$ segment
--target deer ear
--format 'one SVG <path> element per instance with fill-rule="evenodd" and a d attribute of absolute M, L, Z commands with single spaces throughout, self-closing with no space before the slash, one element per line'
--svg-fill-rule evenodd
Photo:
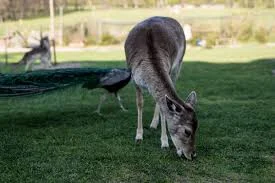
<path fill-rule="evenodd" d="M 170 98 L 166 95 L 165 94 L 166 103 L 168 108 L 170 112 L 177 113 L 181 113 L 182 111 L 182 109 L 180 105 L 175 101 Z"/>
<path fill-rule="evenodd" d="M 197 96 L 195 91 L 192 91 L 188 96 L 186 100 L 186 103 L 189 103 L 194 109 L 197 102 Z"/>

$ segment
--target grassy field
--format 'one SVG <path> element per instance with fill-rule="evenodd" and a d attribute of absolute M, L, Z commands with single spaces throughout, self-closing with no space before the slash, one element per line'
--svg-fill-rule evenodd
<path fill-rule="evenodd" d="M 188 61 L 197 61 L 221 63 L 236 62 L 234 63 L 247 62 L 251 62 L 251 60 L 267 58 L 275 58 L 274 45 L 273 47 L 269 47 L 265 45 L 257 44 L 248 44 L 246 45 L 241 45 L 235 48 L 227 47 L 223 47 L 212 49 L 207 49 L 196 47 L 188 47 L 186 53 L 185 57 L 184 59 Z M 61 63 L 65 61 L 106 61 L 106 60 L 110 61 L 125 60 L 125 56 L 124 52 L 123 45 L 119 45 L 114 47 L 100 47 L 97 49 L 91 51 L 73 52 L 57 52 L 57 61 Z M 23 56 L 24 53 L 9 53 L 9 62 L 12 63 L 18 62 Z M 4 53 L 0 53 L 0 63 L 5 61 Z"/>
<path fill-rule="evenodd" d="M 198 103 L 197 112 L 200 125 L 197 135 L 197 151 L 198 157 L 193 161 L 188 161 L 177 157 L 175 149 L 170 140 L 170 149 L 164 151 L 160 147 L 160 128 L 153 130 L 149 128 L 154 106 L 152 98 L 146 93 L 145 98 L 144 121 L 144 141 L 139 145 L 134 143 L 137 115 L 135 104 L 135 93 L 133 85 L 129 84 L 121 93 L 124 105 L 129 109 L 127 113 L 121 111 L 113 97 L 103 105 L 102 112 L 105 116 L 99 116 L 93 113 L 103 91 L 99 89 L 91 91 L 84 90 L 79 87 L 69 89 L 31 97 L 0 99 L 0 182 L 147 182 L 274 182 L 275 143 L 275 78 L 270 71 L 275 68 L 275 60 L 266 58 L 275 58 L 272 54 L 265 55 L 264 50 L 258 49 L 234 52 L 224 49 L 219 50 L 193 50 L 193 58 L 189 51 L 180 77 L 177 84 L 177 91 L 182 98 L 186 97 L 190 91 L 195 90 L 198 95 Z M 117 59 L 103 61 L 102 57 L 98 56 L 98 62 L 85 63 L 84 66 L 111 67 L 125 67 L 125 61 Z M 89 53 L 78 54 L 78 60 L 88 60 Z M 63 54 L 64 59 L 70 58 L 72 54 L 77 58 L 77 53 Z M 226 63 L 226 59 L 239 63 Z M 267 59 L 256 60 L 263 57 Z M 213 57 L 215 61 L 210 62 Z"/>
<path fill-rule="evenodd" d="M 125 21 L 140 21 L 146 18 L 153 16 L 169 16 L 178 19 L 182 20 L 186 20 L 191 18 L 193 23 L 195 21 L 199 21 L 199 24 L 208 24 L 216 26 L 219 21 L 219 18 L 230 16 L 246 16 L 248 15 L 253 17 L 253 23 L 269 27 L 274 25 L 274 21 L 275 11 L 272 9 L 240 9 L 236 8 L 232 9 L 210 9 L 212 8 L 204 9 L 199 8 L 193 9 L 184 9 L 178 14 L 173 13 L 170 8 L 162 9 L 146 8 L 148 9 L 113 9 L 105 10 L 84 11 L 69 13 L 64 16 L 64 26 L 70 26 L 85 22 L 90 22 L 92 25 L 97 20 L 103 19 Z M 18 21 L 10 21 L 1 23 L 0 36 L 4 35 L 6 31 L 10 31 L 19 30 L 22 32 L 28 32 L 31 30 L 48 30 L 50 21 L 48 17 L 40 17 L 38 18 L 30 19 L 26 19 Z M 58 24 L 59 22 L 58 17 L 56 17 L 56 28 L 58 28 Z"/>

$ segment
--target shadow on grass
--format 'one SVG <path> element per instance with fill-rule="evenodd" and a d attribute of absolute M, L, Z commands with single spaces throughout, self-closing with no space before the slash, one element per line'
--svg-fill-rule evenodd
<path fill-rule="evenodd" d="M 262 59 L 260 60 L 256 60 L 249 63 L 236 63 L 220 64 L 195 61 L 185 62 L 183 68 L 184 68 L 177 83 L 177 89 L 179 94 L 184 99 L 190 91 L 194 90 L 198 93 L 199 101 L 201 105 L 225 105 L 229 102 L 231 105 L 248 104 L 253 104 L 253 99 L 257 100 L 272 99 L 274 96 L 274 79 L 272 76 L 272 69 L 275 69 L 275 63 L 274 59 Z M 9 109 L 13 109 L 14 114 L 13 117 L 17 124 L 22 124 L 26 123 L 27 126 L 31 126 L 38 127 L 40 122 L 41 127 L 48 125 L 59 125 L 63 123 L 74 116 L 84 117 L 91 112 L 90 104 L 83 106 L 80 101 L 84 100 L 77 94 L 80 93 L 87 98 L 86 100 L 97 101 L 99 100 L 99 95 L 96 91 L 91 93 L 96 97 L 89 97 L 86 90 L 77 88 L 71 90 L 74 96 L 74 101 L 61 107 L 62 102 L 69 103 L 66 101 L 71 99 L 71 94 L 68 94 L 66 89 L 61 92 L 56 91 L 48 93 L 48 94 L 24 97 L 19 97 L 11 99 L 0 99 L 0 103 L 7 101 L 12 104 L 4 110 L 9 113 Z M 97 67 L 104 68 L 109 67 L 126 67 L 125 61 L 108 62 L 96 61 L 86 61 L 78 62 L 74 61 L 62 62 L 62 63 L 80 63 L 85 67 Z M 17 114 L 16 109 L 17 103 L 26 103 L 34 111 L 29 111 L 23 115 Z M 135 97 L 135 93 L 133 87 L 129 86 L 126 90 L 123 90 L 127 97 L 132 99 L 132 104 Z M 52 110 L 48 108 L 43 108 L 43 104 L 48 104 L 48 99 L 58 110 Z M 96 115 L 87 115 L 93 119 L 98 120 L 103 118 Z M 62 123 L 57 123 L 59 116 L 63 116 Z M 32 106 L 27 103 L 33 100 L 37 103 Z M 36 110 L 34 105 L 39 105 L 40 109 Z M 94 110 L 97 104 L 95 103 L 92 106 Z M 17 115 L 20 116 L 16 121 L 15 119 Z M 150 102 L 152 103 L 151 97 L 148 97 Z M 6 116 L 6 120 L 10 118 Z M 199 104 L 198 109 L 201 109 Z M 42 112 L 46 110 L 45 114 Z"/>
<path fill-rule="evenodd" d="M 198 97 L 198 103 L 196 110 L 199 122 L 199 127 L 196 140 L 198 157 L 195 161 L 182 161 L 176 157 L 176 153 L 174 149 L 163 152 L 160 148 L 160 127 L 156 131 L 148 129 L 153 115 L 154 103 L 151 97 L 145 93 L 144 118 L 144 142 L 139 145 L 134 145 L 134 139 L 137 117 L 134 88 L 131 83 L 121 91 L 123 102 L 130 112 L 125 113 L 121 112 L 115 100 L 107 100 L 102 108 L 103 118 L 92 113 L 96 108 L 101 92 L 94 90 L 90 92 L 77 87 L 34 97 L 0 99 L 0 140 L 0 165 L 0 172 L 4 172 L 0 177 L 6 180 L 32 180 L 36 182 L 43 180 L 82 180 L 87 183 L 87 179 L 108 182 L 150 182 L 172 182 L 184 180 L 192 182 L 272 182 L 274 147 L 274 132 L 275 78 L 270 71 L 275 68 L 274 59 L 264 59 L 246 63 L 217 64 L 195 61 L 185 62 L 180 76 L 177 82 L 177 91 L 181 98 L 185 99 L 192 90 L 196 90 Z M 98 67 L 125 67 L 126 63 L 122 61 L 112 62 L 100 62 L 81 62 L 83 66 Z M 74 179 L 68 179 L 68 175 L 72 175 Z M 173 146 L 171 140 L 169 145 Z"/>

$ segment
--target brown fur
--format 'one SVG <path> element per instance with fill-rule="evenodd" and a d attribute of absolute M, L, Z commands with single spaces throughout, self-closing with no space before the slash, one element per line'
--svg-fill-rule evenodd
<path fill-rule="evenodd" d="M 142 126 L 142 108 L 144 106 L 139 104 L 143 103 L 141 88 L 146 88 L 156 101 L 156 112 L 160 111 L 162 123 L 162 135 L 161 139 L 162 143 L 162 147 L 168 147 L 168 142 L 166 132 L 166 122 L 167 120 L 168 129 L 179 155 L 184 154 L 188 159 L 192 159 L 195 149 L 194 145 L 195 139 L 195 134 L 197 127 L 197 122 L 194 110 L 194 108 L 196 101 L 196 95 L 194 91 L 187 99 L 189 103 L 180 99 L 175 89 L 175 83 L 180 71 L 182 59 L 184 55 L 186 46 L 184 33 L 179 23 L 174 19 L 166 17 L 152 17 L 138 24 L 131 30 L 125 43 L 125 50 L 128 67 L 132 70 L 132 77 L 137 90 L 138 126 L 136 140 L 142 140 L 143 131 Z M 152 122 L 158 120 L 158 113 L 156 113 Z"/>

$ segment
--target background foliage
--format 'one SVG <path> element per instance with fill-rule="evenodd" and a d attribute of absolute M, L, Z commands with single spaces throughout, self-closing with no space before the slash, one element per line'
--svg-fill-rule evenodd
<path fill-rule="evenodd" d="M 189 3 L 190 4 L 198 5 L 205 4 L 217 4 L 215 3 L 223 4 L 228 7 L 233 7 L 253 8 L 257 7 L 262 8 L 275 8 L 275 4 L 274 0 L 103 0 L 105 1 L 97 0 L 55 0 L 54 2 L 57 13 L 60 6 L 64 7 L 65 12 L 78 11 L 76 10 L 92 9 L 96 7 L 100 8 L 121 7 L 127 8 L 140 7 L 161 7 L 169 5 L 180 4 L 184 5 Z M 11 19 L 13 20 L 27 18 L 44 15 L 49 13 L 49 0 L 0 0 L 0 18 L 3 20 Z"/>

